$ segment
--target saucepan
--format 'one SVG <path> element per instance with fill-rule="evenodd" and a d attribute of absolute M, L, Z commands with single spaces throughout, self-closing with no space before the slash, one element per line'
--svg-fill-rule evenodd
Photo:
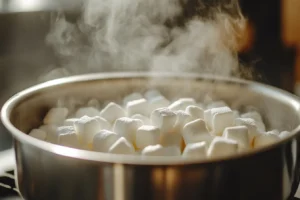
<path fill-rule="evenodd" d="M 110 73 L 88 74 L 54 80 L 34 86 L 19 93 L 10 98 L 3 106 L 1 116 L 4 125 L 14 138 L 14 146 L 16 161 L 16 176 L 18 188 L 23 198 L 29 200 L 65 200 L 69 199 L 90 200 L 179 200 L 185 199 L 194 200 L 215 200 L 219 199 L 242 200 L 279 200 L 293 198 L 299 183 L 299 168 L 300 100 L 293 95 L 279 89 L 259 83 L 232 78 L 219 77 L 215 76 L 179 73 L 161 73 L 129 72 L 127 73 Z M 263 115 L 267 127 L 282 130 L 290 130 L 292 134 L 276 144 L 259 149 L 235 155 L 228 158 L 222 158 L 207 160 L 198 160 L 197 158 L 179 159 L 175 157 L 151 157 L 147 158 L 136 155 L 114 155 L 65 147 L 35 139 L 26 134 L 32 129 L 39 126 L 48 109 L 56 105 L 58 99 L 71 97 L 83 101 L 92 98 L 97 98 L 102 102 L 119 100 L 126 95 L 132 92 L 142 92 L 150 88 L 156 88 L 169 98 L 192 97 L 200 101 L 207 96 L 225 101 L 234 108 L 241 109 L 245 106 L 250 105 L 257 107 Z"/>

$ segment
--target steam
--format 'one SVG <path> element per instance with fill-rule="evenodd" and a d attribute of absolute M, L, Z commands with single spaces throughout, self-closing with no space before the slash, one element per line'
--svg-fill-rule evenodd
<path fill-rule="evenodd" d="M 90 0 L 85 3 L 81 17 L 75 24 L 68 22 L 62 14 L 58 15 L 47 38 L 47 43 L 52 46 L 57 54 L 61 59 L 61 66 L 72 74 L 77 74 L 108 71 L 160 71 L 210 73 L 227 76 L 239 73 L 239 63 L 237 57 L 237 51 L 245 21 L 239 10 L 237 0 L 212 6 L 200 1 L 193 5 L 194 9 L 187 12 L 189 1 L 171 0 Z"/>

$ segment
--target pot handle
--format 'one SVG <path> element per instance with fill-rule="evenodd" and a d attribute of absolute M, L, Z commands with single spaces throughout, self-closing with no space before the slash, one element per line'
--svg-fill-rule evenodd
<path fill-rule="evenodd" d="M 0 177 L 4 174 L 9 171 L 13 171 L 14 170 L 16 165 L 15 160 L 15 158 L 14 149 L 12 148 L 1 152 L 0 153 Z"/>

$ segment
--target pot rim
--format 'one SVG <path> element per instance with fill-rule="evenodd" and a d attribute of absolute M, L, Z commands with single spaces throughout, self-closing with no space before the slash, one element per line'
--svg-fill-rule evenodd
<path fill-rule="evenodd" d="M 260 149 L 256 149 L 224 158 L 206 159 L 202 160 L 197 158 L 169 157 L 149 156 L 145 157 L 138 155 L 121 155 L 97 152 L 66 147 L 54 144 L 34 138 L 19 130 L 11 123 L 10 118 L 11 113 L 14 108 L 19 102 L 37 92 L 45 89 L 71 83 L 92 81 L 109 79 L 124 78 L 157 78 L 161 77 L 172 78 L 179 78 L 202 79 L 214 81 L 225 81 L 231 83 L 236 83 L 248 86 L 269 95 L 275 95 L 279 98 L 289 102 L 300 111 L 300 100 L 297 96 L 275 87 L 252 81 L 244 80 L 238 78 L 224 77 L 214 75 L 185 73 L 170 73 L 136 72 L 111 72 L 109 73 L 100 73 L 77 75 L 53 80 L 30 87 L 14 95 L 6 101 L 1 110 L 1 119 L 5 127 L 15 139 L 26 143 L 46 151 L 63 156 L 84 160 L 100 162 L 115 163 L 142 165 L 171 165 L 194 164 L 208 164 L 231 161 L 251 156 L 277 148 L 297 137 L 300 133 L 300 124 L 292 131 L 290 136 L 272 145 Z"/>

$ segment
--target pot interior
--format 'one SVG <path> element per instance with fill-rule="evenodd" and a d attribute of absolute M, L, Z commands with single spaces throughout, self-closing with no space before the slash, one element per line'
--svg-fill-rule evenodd
<path fill-rule="evenodd" d="M 13 125 L 24 133 L 28 133 L 33 128 L 35 128 L 42 124 L 42 120 L 48 109 L 56 105 L 58 99 L 74 98 L 84 102 L 91 98 L 96 98 L 103 102 L 111 101 L 120 102 L 122 98 L 132 92 L 143 92 L 149 88 L 155 88 L 161 91 L 169 100 L 185 97 L 192 97 L 201 102 L 208 95 L 215 100 L 221 99 L 228 103 L 232 107 L 243 111 L 245 106 L 250 105 L 257 107 L 263 116 L 267 129 L 291 130 L 295 129 L 299 124 L 300 120 L 300 105 L 298 100 L 293 96 L 287 93 L 277 89 L 257 83 L 240 81 L 241 80 L 217 78 L 202 76 L 198 77 L 189 75 L 159 76 L 138 75 L 134 76 L 121 74 L 116 76 L 104 75 L 86 75 L 78 77 L 66 78 L 62 84 L 57 81 L 53 81 L 38 89 L 34 89 L 30 92 L 22 92 L 20 98 L 15 103 L 11 111 L 10 118 Z"/>

